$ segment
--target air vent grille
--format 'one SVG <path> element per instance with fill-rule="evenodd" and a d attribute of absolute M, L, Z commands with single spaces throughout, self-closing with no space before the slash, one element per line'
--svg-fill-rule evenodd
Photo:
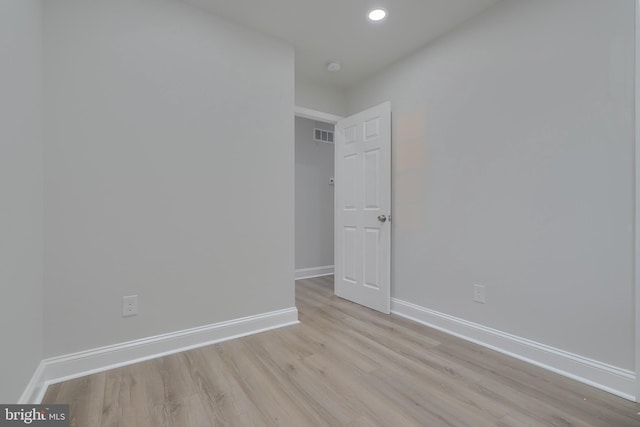
<path fill-rule="evenodd" d="M 314 140 L 316 141 L 330 143 L 334 143 L 334 132 L 316 128 L 314 128 Z"/>

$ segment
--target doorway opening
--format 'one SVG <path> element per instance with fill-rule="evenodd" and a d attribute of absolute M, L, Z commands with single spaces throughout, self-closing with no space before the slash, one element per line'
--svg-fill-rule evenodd
<path fill-rule="evenodd" d="M 334 141 L 335 123 L 340 118 L 332 116 L 328 119 L 324 113 L 310 114 L 300 114 L 296 111 L 295 124 L 295 280 L 332 275 L 334 272 Z"/>
<path fill-rule="evenodd" d="M 296 278 L 310 278 L 334 274 L 334 292 L 337 296 L 384 313 L 390 313 L 391 187 L 391 107 L 389 102 L 385 102 L 345 118 L 336 117 L 329 120 L 318 116 L 296 117 L 296 180 L 296 213 Z M 333 261 L 334 265 L 324 264 Z"/>

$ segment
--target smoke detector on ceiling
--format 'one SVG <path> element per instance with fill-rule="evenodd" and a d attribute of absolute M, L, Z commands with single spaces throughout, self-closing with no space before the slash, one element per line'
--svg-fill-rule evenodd
<path fill-rule="evenodd" d="M 328 70 L 333 72 L 337 72 L 341 70 L 341 63 L 337 61 L 331 61 L 327 63 L 327 68 Z"/>

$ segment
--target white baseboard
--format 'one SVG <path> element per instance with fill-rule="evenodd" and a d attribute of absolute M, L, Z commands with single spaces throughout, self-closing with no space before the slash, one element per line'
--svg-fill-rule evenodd
<path fill-rule="evenodd" d="M 391 309 L 393 313 L 469 341 L 584 383 L 632 401 L 636 401 L 636 387 L 635 372 L 613 366 L 497 330 L 432 310 L 404 301 L 392 298 L 391 303 Z"/>
<path fill-rule="evenodd" d="M 72 379 L 163 356 L 262 332 L 299 323 L 297 309 L 294 307 L 285 309 L 189 329 L 80 352 L 43 360 L 37 370 L 21 398 L 21 403 L 40 403 L 49 385 Z"/>
<path fill-rule="evenodd" d="M 333 264 L 328 266 L 324 266 L 308 268 L 300 269 L 295 270 L 295 280 L 305 279 L 310 278 L 325 276 L 334 274 L 334 268 Z"/>
<path fill-rule="evenodd" d="M 18 400 L 16 404 L 24 404 L 39 403 L 42 399 L 45 389 L 43 380 L 44 370 L 44 364 L 42 360 L 36 369 L 29 382 L 26 388 Z"/>

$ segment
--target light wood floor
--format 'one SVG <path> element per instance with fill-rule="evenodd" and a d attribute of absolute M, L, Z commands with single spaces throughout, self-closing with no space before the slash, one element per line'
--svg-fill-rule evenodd
<path fill-rule="evenodd" d="M 297 283 L 297 301 L 301 324 L 181 353 L 50 386 L 44 399 L 45 403 L 71 403 L 71 426 L 292 426 L 518 426 L 640 426 L 639 405 L 393 315 L 387 316 L 334 297 L 332 277 L 303 280 Z"/>

